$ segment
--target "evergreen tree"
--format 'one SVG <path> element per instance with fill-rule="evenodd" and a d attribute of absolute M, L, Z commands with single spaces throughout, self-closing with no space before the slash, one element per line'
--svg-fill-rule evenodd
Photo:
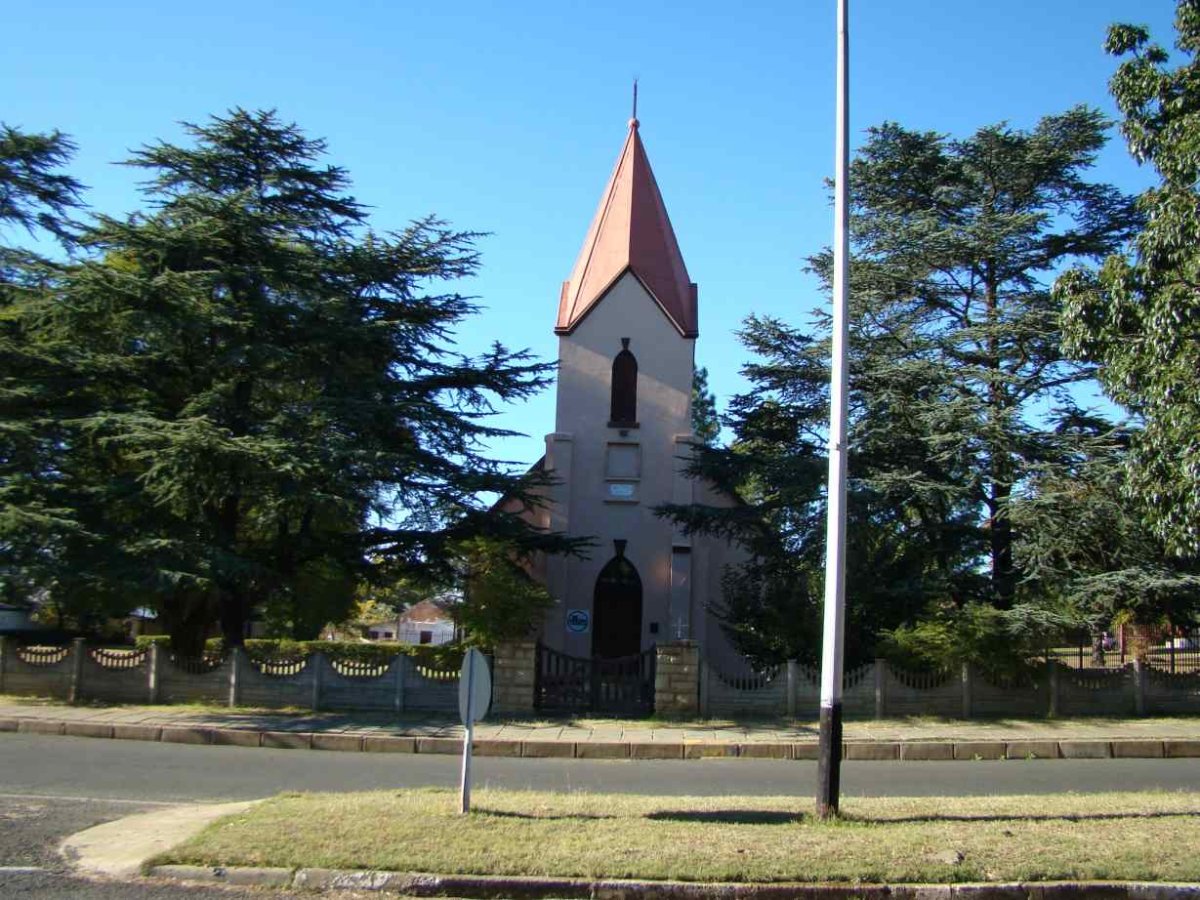
<path fill-rule="evenodd" d="M 717 411 L 715 398 L 708 386 L 708 371 L 705 366 L 694 370 L 691 397 L 691 416 L 692 430 L 702 444 L 710 446 L 715 444 L 720 434 L 720 423 Z"/>
<path fill-rule="evenodd" d="M 73 420 L 56 466 L 79 486 L 77 512 L 86 525 L 85 539 L 56 553 L 56 565 L 81 585 L 89 582 L 158 608 L 178 649 L 194 652 L 215 617 L 229 646 L 241 643 L 252 608 L 267 606 L 273 619 L 290 621 L 294 637 L 312 637 L 323 622 L 344 618 L 369 560 L 384 561 L 395 571 L 451 569 L 450 545 L 481 532 L 524 546 L 562 547 L 562 543 L 534 532 L 515 516 L 488 512 L 477 497 L 486 491 L 524 496 L 529 483 L 484 454 L 483 441 L 506 433 L 485 422 L 494 402 L 524 398 L 547 383 L 547 367 L 498 345 L 478 359 L 453 352 L 452 330 L 476 305 L 444 285 L 477 269 L 474 237 L 427 218 L 394 235 L 369 231 L 365 209 L 346 193 L 346 173 L 321 161 L 326 147 L 270 112 L 235 111 L 201 125 L 187 125 L 192 145 L 155 144 L 138 151 L 128 163 L 147 172 L 147 211 L 122 220 L 101 215 L 80 237 L 92 256 L 67 273 L 54 307 L 43 311 L 46 333 L 71 346 L 70 361 L 85 383 L 83 410 Z"/>
<path fill-rule="evenodd" d="M 1088 423 L 1080 423 L 1091 434 L 1085 439 L 1086 451 L 1032 474 L 1023 498 L 1013 505 L 1013 519 L 1023 534 L 1018 557 L 1031 591 L 1067 620 L 1084 624 L 1092 635 L 1093 657 L 1103 665 L 1103 634 L 1121 621 L 1139 625 L 1191 625 L 1200 611 L 1200 560 L 1177 557 L 1143 523 L 1144 513 L 1123 488 L 1131 435 L 1128 431 L 1103 432 Z"/>
<path fill-rule="evenodd" d="M 1071 352 L 1099 363 L 1102 382 L 1110 397 L 1130 411 L 1144 427 L 1136 433 L 1127 471 L 1127 490 L 1140 499 L 1147 521 L 1172 551 L 1185 556 L 1200 555 L 1200 303 L 1196 290 L 1200 279 L 1200 160 L 1200 60 L 1200 2 L 1179 0 L 1176 18 L 1176 47 L 1183 61 L 1171 69 L 1167 50 L 1150 42 L 1147 29 L 1123 24 L 1110 28 L 1107 51 L 1124 59 L 1111 81 L 1111 91 L 1124 117 L 1122 131 L 1137 162 L 1152 164 L 1161 181 L 1138 199 L 1147 220 L 1133 247 L 1133 256 L 1111 255 L 1097 272 L 1077 268 L 1063 276 L 1057 286 L 1065 305 L 1065 331 Z"/>
<path fill-rule="evenodd" d="M 50 578 L 46 549 L 78 526 L 55 482 L 53 454 L 61 435 L 57 419 L 70 408 L 63 405 L 63 392 L 54 388 L 64 375 L 56 360 L 55 348 L 43 341 L 29 323 L 29 311 L 40 307 L 53 292 L 62 265 L 14 243 L 19 236 L 47 238 L 69 247 L 72 239 L 68 216 L 78 208 L 82 185 L 61 171 L 75 148 L 62 133 L 32 134 L 0 124 L 0 597 L 9 602 L 27 600 L 35 587 Z"/>
<path fill-rule="evenodd" d="M 1071 390 L 1092 376 L 1092 368 L 1061 356 L 1057 312 L 1047 281 L 1064 263 L 1101 256 L 1119 246 L 1138 222 L 1130 201 L 1112 187 L 1085 181 L 1084 174 L 1104 141 L 1105 120 L 1095 111 L 1079 108 L 1043 119 L 1030 133 L 992 125 L 963 140 L 888 124 L 873 130 L 851 169 L 850 495 L 849 499 L 847 652 L 851 657 L 871 652 L 876 637 L 935 603 L 960 608 L 974 601 L 1009 609 L 1018 598 L 1010 504 L 1033 466 L 1069 451 L 1072 437 L 1054 426 L 1078 412 Z M 740 337 L 757 359 L 743 370 L 754 387 L 730 402 L 731 449 L 700 454 L 696 471 L 741 491 L 749 506 L 728 513 L 703 509 L 667 510 L 693 529 L 767 536 L 741 539 L 760 557 L 743 574 L 771 559 L 785 585 L 752 579 L 730 626 L 751 628 L 785 597 L 790 609 L 777 617 L 815 623 L 823 568 L 825 443 L 828 418 L 829 316 L 821 314 L 812 337 L 773 319 L 750 317 Z M 827 251 L 809 260 L 828 289 L 832 256 Z M 793 655 L 812 654 L 811 646 L 788 648 Z"/>

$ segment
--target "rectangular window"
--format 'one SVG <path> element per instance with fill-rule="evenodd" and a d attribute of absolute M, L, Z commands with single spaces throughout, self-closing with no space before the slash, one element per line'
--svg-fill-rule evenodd
<path fill-rule="evenodd" d="M 431 631 L 421 631 L 419 635 L 419 644 L 428 644 L 432 642 L 432 638 L 433 636 Z"/>

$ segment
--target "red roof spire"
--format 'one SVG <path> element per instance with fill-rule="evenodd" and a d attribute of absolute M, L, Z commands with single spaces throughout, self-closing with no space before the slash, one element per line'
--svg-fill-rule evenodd
<path fill-rule="evenodd" d="M 629 133 L 569 279 L 563 285 L 555 332 L 569 335 L 626 270 L 633 272 L 683 337 L 697 337 L 697 287 L 691 282 L 639 134 L 637 117 L 629 120 Z"/>

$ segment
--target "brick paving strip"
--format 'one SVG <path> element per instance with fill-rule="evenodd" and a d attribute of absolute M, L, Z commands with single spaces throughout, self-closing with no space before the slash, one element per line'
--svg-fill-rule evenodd
<path fill-rule="evenodd" d="M 394 718 L 348 714 L 302 714 L 202 711 L 139 707 L 78 707 L 0 702 L 0 731 L 180 743 L 333 751 L 456 754 L 461 751 L 462 727 L 446 720 L 398 721 Z M 963 722 L 932 721 L 847 723 L 844 759 L 852 761 L 905 760 L 1156 758 L 1200 757 L 1200 716 L 1174 719 L 1126 720 Z M 611 723 L 598 720 L 593 727 L 572 719 L 571 723 L 521 722 L 480 723 L 473 748 L 478 755 L 529 758 L 634 759 L 696 759 L 713 757 L 798 760 L 816 759 L 816 728 L 783 724 Z"/>

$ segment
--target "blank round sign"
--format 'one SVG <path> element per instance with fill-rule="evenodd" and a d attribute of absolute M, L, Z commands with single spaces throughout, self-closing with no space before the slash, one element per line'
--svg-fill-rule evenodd
<path fill-rule="evenodd" d="M 486 714 L 490 705 L 492 689 L 490 672 L 486 658 L 478 649 L 472 648 L 466 651 L 460 672 L 459 687 L 459 709 L 461 722 L 465 725 L 482 720 Z M 468 700 L 474 717 L 468 722 Z"/>

